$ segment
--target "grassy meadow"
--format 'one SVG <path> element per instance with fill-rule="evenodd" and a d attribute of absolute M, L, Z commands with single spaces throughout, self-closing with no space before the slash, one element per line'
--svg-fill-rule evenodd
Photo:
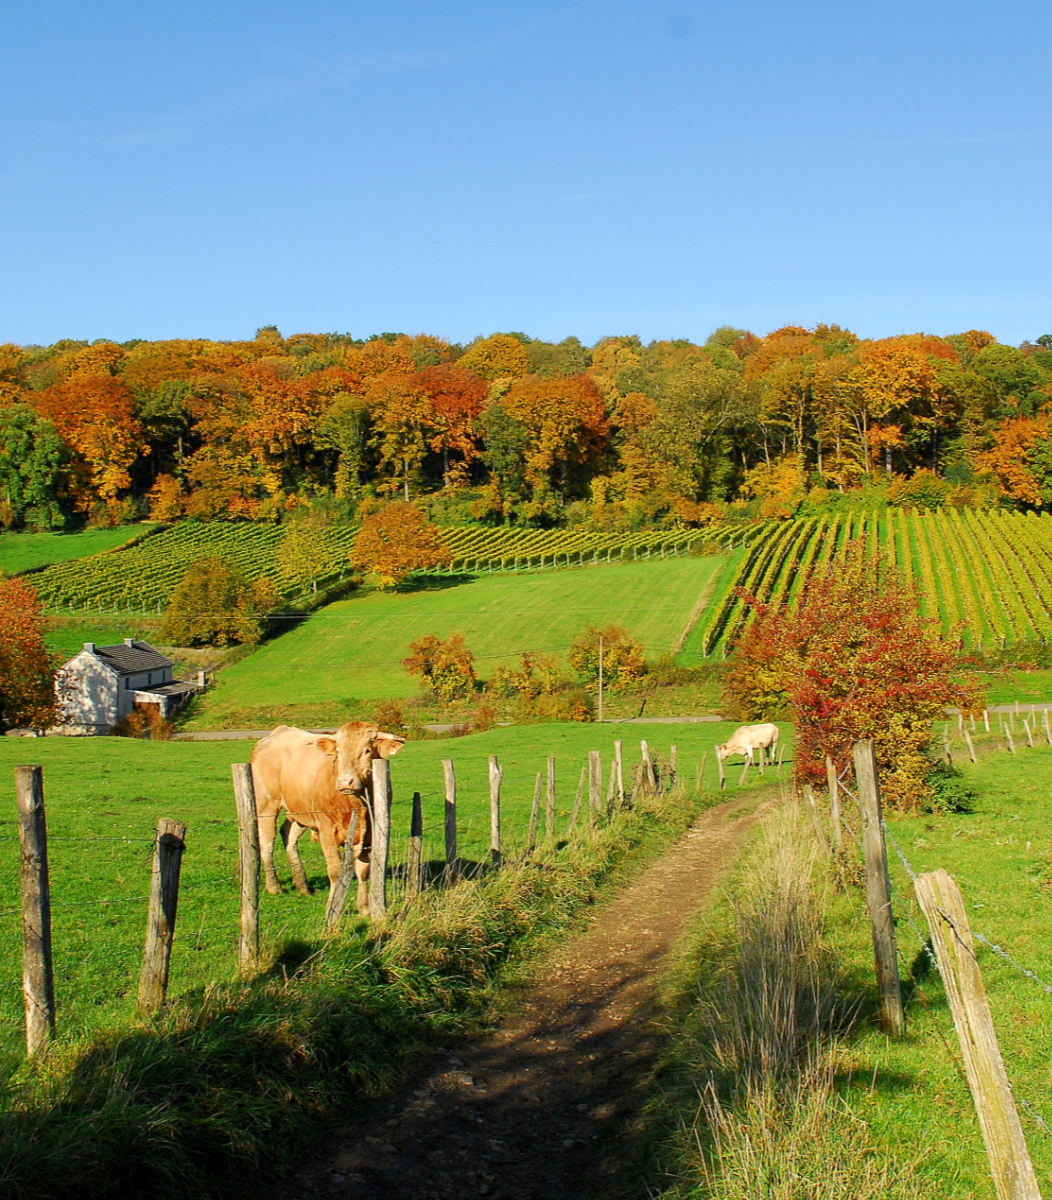
<path fill-rule="evenodd" d="M 249 759 L 251 741 L 162 742 L 127 739 L 0 739 L 0 775 L 4 817 L 0 822 L 0 1049 L 11 1063 L 21 1054 L 22 1028 L 19 869 L 13 769 L 26 761 L 43 766 L 48 828 L 59 1024 L 63 1035 L 78 1037 L 133 1016 L 144 933 L 154 834 L 159 817 L 174 818 L 188 825 L 171 982 L 172 996 L 230 976 L 235 969 L 238 938 L 237 835 L 229 764 Z M 503 728 L 459 738 L 410 742 L 390 764 L 394 797 L 392 866 L 404 864 L 411 792 L 421 791 L 425 826 L 424 860 L 438 865 L 444 856 L 444 792 L 442 759 L 452 759 L 458 784 L 458 852 L 470 867 L 490 859 L 488 757 L 497 754 L 503 771 L 502 817 L 506 854 L 524 844 L 537 772 L 545 772 L 548 755 L 556 757 L 556 836 L 566 835 L 581 771 L 592 749 L 602 752 L 604 798 L 615 738 L 623 739 L 626 773 L 639 761 L 639 739 L 647 739 L 654 757 L 667 764 L 671 744 L 677 744 L 680 777 L 692 784 L 707 750 L 707 785 L 718 785 L 712 749 L 733 727 L 726 723 L 697 722 L 678 724 L 543 725 Z M 321 849 L 303 839 L 305 864 L 318 894 L 304 898 L 293 892 L 262 899 L 261 930 L 268 956 L 275 959 L 289 941 L 316 939 L 321 931 L 327 885 Z M 278 873 L 288 884 L 288 864 L 279 848 Z M 397 905 L 402 884 L 392 879 L 389 902 Z M 730 787 L 737 788 L 740 770 L 729 767 Z M 760 777 L 754 772 L 745 787 L 756 787 Z"/>
<path fill-rule="evenodd" d="M 399 666 L 413 641 L 433 633 L 442 638 L 460 632 L 475 657 L 477 674 L 485 680 L 497 664 L 517 665 L 523 652 L 564 656 L 571 643 L 590 625 L 619 624 L 642 643 L 650 661 L 676 652 L 710 595 L 724 559 L 713 555 L 604 564 L 558 571 L 487 575 L 475 578 L 440 580 L 435 587 L 401 593 L 367 592 L 329 605 L 221 673 L 217 687 L 203 698 L 185 728 L 260 728 L 282 721 L 305 725 L 338 722 L 370 701 L 411 696 L 419 685 Z"/>
<path fill-rule="evenodd" d="M 54 563 L 71 561 L 113 549 L 144 532 L 147 526 L 118 526 L 110 529 L 90 529 L 73 533 L 42 532 L 38 533 L 0 533 L 0 570 L 12 574 Z"/>

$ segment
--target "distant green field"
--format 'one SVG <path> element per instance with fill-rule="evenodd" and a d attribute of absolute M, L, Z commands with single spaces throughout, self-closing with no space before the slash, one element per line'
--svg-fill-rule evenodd
<path fill-rule="evenodd" d="M 144 935 L 154 832 L 160 816 L 188 824 L 171 980 L 173 996 L 229 976 L 235 967 L 238 932 L 237 838 L 230 763 L 249 760 L 252 741 L 152 742 L 127 739 L 0 739 L 0 1043 L 0 1063 L 17 1059 L 22 1045 L 21 946 L 18 850 L 13 771 L 19 762 L 42 765 L 48 828 L 59 1024 L 70 1036 L 125 1019 L 133 1010 Z M 424 861 L 440 861 L 443 854 L 443 758 L 453 760 L 458 784 L 459 855 L 470 863 L 489 860 L 488 756 L 497 755 L 504 771 L 502 807 L 506 853 L 523 844 L 537 773 L 545 771 L 548 755 L 556 756 L 557 836 L 565 836 L 580 774 L 592 749 L 602 753 L 604 799 L 615 737 L 623 739 L 626 773 L 640 760 L 639 740 L 646 738 L 655 757 L 667 763 L 670 744 L 677 744 L 681 776 L 692 784 L 706 749 L 708 785 L 717 785 L 712 747 L 728 735 L 729 723 L 538 725 L 497 729 L 463 738 L 410 742 L 390 764 L 394 798 L 392 863 L 404 863 L 411 792 L 421 791 L 425 826 Z M 262 898 L 261 928 L 269 957 L 290 939 L 314 940 L 321 931 L 327 887 L 321 850 L 305 841 L 305 864 L 318 893 L 306 899 L 294 893 Z M 279 849 L 278 873 L 288 884 L 288 865 Z M 399 883 L 391 881 L 391 903 L 397 902 Z"/>
<path fill-rule="evenodd" d="M 12 574 L 53 563 L 70 561 L 112 549 L 145 531 L 146 526 L 121 526 L 111 529 L 91 529 L 75 533 L 0 533 L 0 567 Z"/>
<path fill-rule="evenodd" d="M 433 633 L 443 637 L 460 632 L 475 656 L 479 675 L 486 679 L 498 663 L 517 663 L 522 651 L 563 656 L 573 640 L 591 625 L 619 624 L 640 640 L 649 659 L 675 652 L 695 613 L 709 595 L 724 558 L 715 556 L 644 560 L 541 573 L 495 574 L 428 590 L 394 594 L 370 593 L 336 602 L 240 662 L 223 669 L 217 689 L 208 694 L 187 728 L 230 728 L 288 721 L 295 723 L 338 722 L 370 700 L 413 695 L 418 684 L 399 666 L 412 641 Z"/>

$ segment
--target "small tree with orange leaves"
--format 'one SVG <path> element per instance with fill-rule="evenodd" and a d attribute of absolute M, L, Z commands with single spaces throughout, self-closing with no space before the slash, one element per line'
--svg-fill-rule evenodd
<path fill-rule="evenodd" d="M 19 578 L 0 580 L 0 724 L 5 728 L 20 726 L 39 728 L 53 724 L 55 719 L 55 664 L 47 650 L 44 639 L 45 619 L 36 592 Z"/>
<path fill-rule="evenodd" d="M 412 573 L 449 565 L 451 555 L 442 538 L 440 531 L 414 503 L 394 502 L 365 517 L 352 549 L 351 561 L 356 568 L 366 573 L 375 572 L 381 589 L 393 588 L 405 581 Z"/>

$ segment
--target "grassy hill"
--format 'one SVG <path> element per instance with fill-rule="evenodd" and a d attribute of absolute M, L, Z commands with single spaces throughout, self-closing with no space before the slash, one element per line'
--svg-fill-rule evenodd
<path fill-rule="evenodd" d="M 525 574 L 493 574 L 408 593 L 368 593 L 333 603 L 243 660 L 224 669 L 217 687 L 203 699 L 187 728 L 265 727 L 279 720 L 304 724 L 328 724 L 361 712 L 364 701 L 413 695 L 417 684 L 399 667 L 412 641 L 424 636 L 461 633 L 475 656 L 479 676 L 485 680 L 498 663 L 517 664 L 522 651 L 563 656 L 572 641 L 590 625 L 619 624 L 641 641 L 650 660 L 675 653 L 710 595 L 726 560 L 722 557 L 657 559 L 596 565 L 577 569 Z"/>

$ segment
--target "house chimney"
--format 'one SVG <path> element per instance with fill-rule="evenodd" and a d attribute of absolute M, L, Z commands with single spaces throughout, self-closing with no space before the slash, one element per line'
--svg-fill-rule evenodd
<path fill-rule="evenodd" d="M 95 642 L 85 642 L 83 647 L 84 651 L 94 655 L 95 652 Z"/>
<path fill-rule="evenodd" d="M 198 687 L 202 689 L 206 689 L 206 672 L 203 670 L 198 670 L 197 677 Z"/>
<path fill-rule="evenodd" d="M 127 647 L 134 647 L 134 639 L 129 637 L 123 639 L 124 643 Z"/>

